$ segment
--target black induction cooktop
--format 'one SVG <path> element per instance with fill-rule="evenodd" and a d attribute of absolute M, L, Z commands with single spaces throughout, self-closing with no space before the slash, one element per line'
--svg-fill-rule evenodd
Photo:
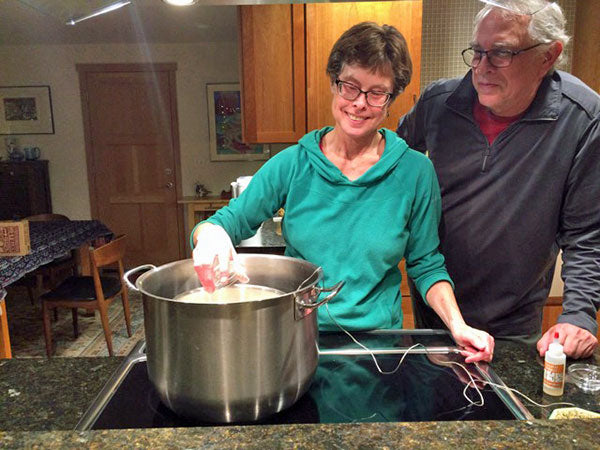
<path fill-rule="evenodd" d="M 504 420 L 533 418 L 524 406 L 510 393 L 501 388 L 482 387 L 483 406 L 472 405 L 465 396 L 480 404 L 481 400 L 473 388 L 465 389 L 466 375 L 463 369 L 448 365 L 449 361 L 462 362 L 475 378 L 504 385 L 486 363 L 464 364 L 449 333 L 437 330 L 386 330 L 377 332 L 352 333 L 369 351 L 356 344 L 345 333 L 321 333 L 319 340 L 319 365 L 308 392 L 289 408 L 254 424 L 338 423 L 467 420 Z M 77 430 L 106 429 L 215 426 L 220 424 L 199 422 L 178 416 L 163 404 L 148 377 L 144 344 L 139 343 L 97 397 L 77 426 Z M 421 344 L 406 354 L 408 349 L 416 343 Z M 399 368 L 398 363 L 404 357 Z"/>

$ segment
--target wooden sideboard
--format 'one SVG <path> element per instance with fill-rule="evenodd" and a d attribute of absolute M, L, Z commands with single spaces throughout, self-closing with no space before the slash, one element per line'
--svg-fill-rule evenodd
<path fill-rule="evenodd" d="M 186 209 L 187 224 L 184 239 L 186 243 L 186 247 L 189 253 L 189 234 L 197 223 L 208 218 L 218 210 L 229 203 L 229 199 L 224 199 L 218 196 L 209 196 L 203 197 L 187 196 L 178 200 L 178 203 L 184 205 Z"/>
<path fill-rule="evenodd" d="M 52 212 L 48 166 L 48 160 L 38 160 L 34 161 L 0 161 L 0 220 L 17 220 L 32 215 Z"/>

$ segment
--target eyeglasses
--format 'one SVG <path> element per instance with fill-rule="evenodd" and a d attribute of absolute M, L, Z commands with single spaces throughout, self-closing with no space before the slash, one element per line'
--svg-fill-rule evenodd
<path fill-rule="evenodd" d="M 471 47 L 464 49 L 461 53 L 465 64 L 470 67 L 475 68 L 481 63 L 484 53 L 487 57 L 490 65 L 496 68 L 501 68 L 509 66 L 512 63 L 513 57 L 524 52 L 532 49 L 544 44 L 545 43 L 539 43 L 532 46 L 516 51 L 504 49 L 498 49 L 482 50 L 474 49 Z"/>
<path fill-rule="evenodd" d="M 338 93 L 346 100 L 356 100 L 361 94 L 365 94 L 367 104 L 373 107 L 383 107 L 388 103 L 391 97 L 392 93 L 377 91 L 364 91 L 350 83 L 336 79 L 335 81 Z"/>

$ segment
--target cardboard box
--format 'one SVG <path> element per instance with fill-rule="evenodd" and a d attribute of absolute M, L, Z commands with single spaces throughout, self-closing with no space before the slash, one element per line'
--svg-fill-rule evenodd
<path fill-rule="evenodd" d="M 29 223 L 26 219 L 22 221 L 12 221 L 0 222 L 0 256 L 22 256 L 30 253 L 31 249 L 30 244 Z"/>

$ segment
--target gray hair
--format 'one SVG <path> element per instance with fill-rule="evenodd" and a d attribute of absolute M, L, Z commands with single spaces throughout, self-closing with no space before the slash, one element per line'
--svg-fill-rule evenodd
<path fill-rule="evenodd" d="M 474 33 L 476 32 L 482 20 L 493 10 L 498 11 L 503 17 L 508 18 L 520 15 L 528 15 L 532 17 L 528 27 L 528 34 L 534 43 L 547 43 L 558 42 L 562 43 L 564 50 L 570 39 L 566 31 L 566 20 L 562 10 L 556 2 L 550 2 L 546 0 L 482 0 L 487 4 L 479 11 L 474 20 Z M 558 57 L 551 71 L 563 62 L 563 52 Z"/>

